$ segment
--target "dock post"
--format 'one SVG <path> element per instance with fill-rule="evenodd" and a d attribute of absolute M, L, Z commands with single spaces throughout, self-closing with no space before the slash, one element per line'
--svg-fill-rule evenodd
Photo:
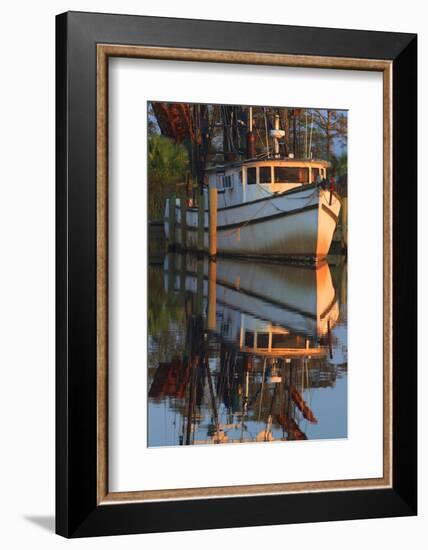
<path fill-rule="evenodd" d="M 210 257 L 215 257 L 217 253 L 217 189 L 210 187 L 209 190 L 209 253 Z"/>
<path fill-rule="evenodd" d="M 176 240 L 175 236 L 176 218 L 176 197 L 174 193 L 169 199 L 168 219 L 169 233 L 169 243 L 168 243 L 170 247 L 174 247 Z"/>
<path fill-rule="evenodd" d="M 208 286 L 208 303 L 207 326 L 208 330 L 212 331 L 216 330 L 216 287 L 217 265 L 215 261 L 209 260 Z"/>
<path fill-rule="evenodd" d="M 197 249 L 202 252 L 204 248 L 204 241 L 205 219 L 205 207 L 204 194 L 202 191 L 199 195 L 198 208 L 198 226 L 197 245 Z"/>
<path fill-rule="evenodd" d="M 181 247 L 182 249 L 186 249 L 187 241 L 186 243 L 187 232 L 186 228 L 187 224 L 187 215 L 186 217 L 187 208 L 185 199 L 182 196 L 180 199 L 180 225 L 181 229 L 180 236 L 180 241 Z"/>

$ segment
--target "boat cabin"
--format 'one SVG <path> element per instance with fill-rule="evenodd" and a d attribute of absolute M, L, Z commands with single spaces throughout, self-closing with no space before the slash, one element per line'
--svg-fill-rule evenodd
<path fill-rule="evenodd" d="M 269 322 L 266 322 L 245 316 L 245 326 L 241 326 L 240 337 L 240 350 L 251 355 L 268 357 L 271 356 L 293 357 L 298 356 L 302 357 L 307 356 L 316 356 L 325 354 L 325 349 L 319 347 L 314 337 L 310 335 L 305 335 L 291 332 L 284 327 L 276 326 Z"/>
<path fill-rule="evenodd" d="M 216 187 L 218 191 L 218 207 L 223 207 L 264 198 L 269 194 L 280 193 L 299 187 L 313 183 L 320 179 L 325 179 L 327 175 L 327 169 L 330 165 L 328 161 L 316 160 L 301 160 L 288 158 L 286 159 L 252 160 L 220 166 L 212 167 L 206 170 L 208 187 Z"/>

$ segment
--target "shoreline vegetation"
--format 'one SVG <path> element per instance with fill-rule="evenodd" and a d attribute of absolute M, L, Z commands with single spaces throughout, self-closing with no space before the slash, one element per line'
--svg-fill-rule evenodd
<path fill-rule="evenodd" d="M 248 119 L 245 106 L 211 105 L 204 105 L 204 122 L 200 137 L 196 136 L 191 127 L 184 129 L 177 124 L 177 117 L 172 106 L 178 105 L 185 106 L 190 112 L 192 104 L 171 104 L 148 102 L 148 196 L 149 222 L 163 219 L 166 198 L 174 194 L 179 198 L 186 198 L 198 184 L 198 173 L 210 166 L 244 159 L 246 152 L 246 136 Z M 274 117 L 278 112 L 284 133 L 280 146 L 283 154 L 293 152 L 296 158 L 323 158 L 331 163 L 330 175 L 336 178 L 340 195 L 347 197 L 347 111 L 314 109 L 253 107 L 254 149 L 258 157 L 270 147 L 268 131 L 274 126 Z M 171 109 L 175 119 L 171 121 L 165 118 L 165 106 Z M 196 156 L 203 157 L 204 167 L 197 166 Z M 195 151 L 195 139 L 199 150 L 203 148 L 202 156 Z M 172 128 L 175 121 L 176 129 Z"/>

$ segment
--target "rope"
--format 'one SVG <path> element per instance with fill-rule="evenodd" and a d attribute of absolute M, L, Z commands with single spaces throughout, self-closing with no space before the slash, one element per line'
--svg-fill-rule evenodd
<path fill-rule="evenodd" d="M 307 201 L 300 207 L 303 208 L 309 205 L 316 193 L 317 193 L 318 189 L 316 188 L 313 193 L 309 196 Z M 272 202 L 272 206 L 277 210 L 284 213 L 289 212 L 288 210 L 284 210 L 280 208 L 273 203 Z M 288 198 L 293 198 L 295 199 L 297 197 L 290 197 Z"/>
<path fill-rule="evenodd" d="M 261 184 L 257 183 L 256 185 L 264 192 L 266 193 L 273 198 L 275 198 L 278 196 L 274 194 L 273 194 L 269 191 L 261 186 Z M 295 197 L 291 196 L 287 198 L 293 200 L 301 200 L 301 197 Z M 302 189 L 304 189 L 304 185 L 303 184 Z M 315 188 L 314 192 L 317 190 Z M 312 197 L 314 193 L 311 196 Z"/>
<path fill-rule="evenodd" d="M 267 201 L 267 202 L 263 204 L 261 208 L 250 218 L 244 222 L 243 223 L 243 224 L 236 228 L 231 230 L 228 232 L 224 234 L 222 234 L 222 238 L 224 236 L 229 236 L 234 234 L 241 230 L 241 228 L 245 227 L 251 221 L 266 207 L 269 201 Z"/>

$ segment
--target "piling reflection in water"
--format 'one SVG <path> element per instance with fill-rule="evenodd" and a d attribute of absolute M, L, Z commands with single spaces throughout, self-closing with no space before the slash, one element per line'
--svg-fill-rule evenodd
<path fill-rule="evenodd" d="M 162 265 L 149 267 L 149 355 L 148 446 L 263 442 L 347 437 L 347 384 L 346 265 L 334 266 L 324 265 L 314 268 L 242 261 L 219 258 L 214 262 L 183 254 L 169 254 Z"/>

